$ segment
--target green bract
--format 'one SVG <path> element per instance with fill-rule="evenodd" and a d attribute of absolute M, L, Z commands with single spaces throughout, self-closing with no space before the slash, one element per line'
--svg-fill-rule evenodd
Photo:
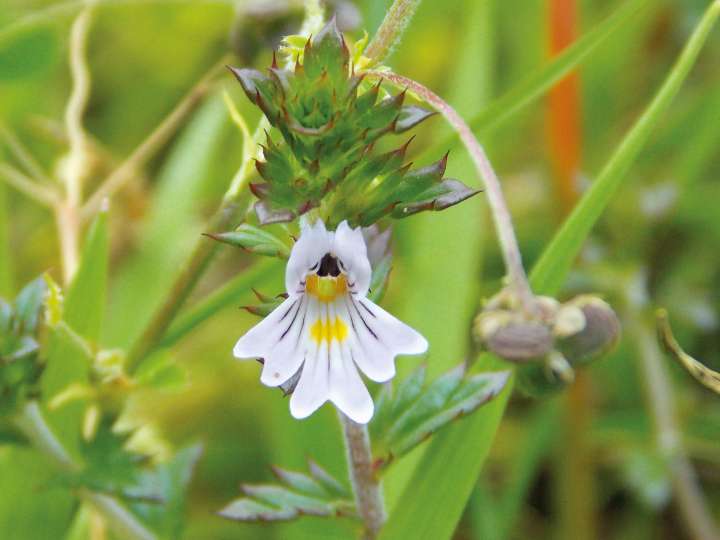
<path fill-rule="evenodd" d="M 432 115 L 432 111 L 413 105 L 404 105 L 405 92 L 380 99 L 381 81 L 372 86 L 363 83 L 364 75 L 354 71 L 347 46 L 335 23 L 331 20 L 314 39 L 308 39 L 301 59 L 297 57 L 294 69 L 280 68 L 275 60 L 266 74 L 253 69 L 232 69 L 249 98 L 263 111 L 271 125 L 278 130 L 283 140 L 275 140 L 270 133 L 263 148 L 264 161 L 257 161 L 257 169 L 264 182 L 251 185 L 252 192 L 261 200 L 255 205 L 259 220 L 263 223 L 289 221 L 313 208 L 319 208 L 320 215 L 331 228 L 346 218 L 352 225 L 368 226 L 385 216 L 400 218 L 425 210 L 441 210 L 478 193 L 456 180 L 443 178 L 447 155 L 431 166 L 413 170 L 403 162 L 409 141 L 394 151 L 383 153 L 375 152 L 375 144 L 383 135 L 407 131 Z"/>

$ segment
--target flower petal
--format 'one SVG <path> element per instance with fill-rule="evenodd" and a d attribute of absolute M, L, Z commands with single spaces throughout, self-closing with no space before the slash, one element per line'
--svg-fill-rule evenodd
<path fill-rule="evenodd" d="M 320 261 L 323 256 L 331 251 L 333 234 L 327 231 L 322 220 L 317 220 L 314 225 L 307 225 L 303 226 L 300 237 L 292 248 L 286 269 L 285 282 L 287 292 L 291 297 L 303 293 L 304 289 L 300 284 L 311 267 Z"/>
<path fill-rule="evenodd" d="M 349 334 L 348 339 L 352 359 L 368 378 L 376 382 L 384 382 L 394 377 L 396 372 L 393 352 L 379 340 L 377 335 L 372 332 L 368 325 L 364 322 L 350 297 L 346 297 L 342 303 L 343 307 L 339 310 L 341 317 L 349 321 L 349 325 L 352 330 Z"/>
<path fill-rule="evenodd" d="M 238 340 L 233 350 L 233 354 L 236 358 L 243 359 L 252 359 L 260 357 L 265 357 L 278 341 L 285 328 L 282 323 L 289 317 L 292 318 L 294 311 L 298 309 L 301 299 L 296 297 L 290 297 L 282 303 L 258 324 L 253 327 Z"/>
<path fill-rule="evenodd" d="M 418 332 L 366 298 L 352 300 L 358 306 L 363 318 L 378 337 L 394 354 L 416 355 L 425 353 L 428 348 L 428 341 Z"/>
<path fill-rule="evenodd" d="M 300 379 L 290 399 L 290 411 L 293 417 L 300 419 L 308 417 L 320 407 L 328 398 L 328 373 L 329 369 L 328 346 L 326 341 L 322 340 L 316 345 L 308 337 L 309 349 L 306 354 Z"/>
<path fill-rule="evenodd" d="M 374 405 L 372 399 L 355 366 L 350 348 L 346 339 L 342 344 L 335 341 L 331 342 L 329 384 L 329 399 L 346 415 L 356 423 L 365 424 L 372 418 L 374 411 Z"/>
<path fill-rule="evenodd" d="M 349 283 L 354 285 L 353 289 L 358 295 L 363 296 L 367 295 L 368 290 L 371 278 L 371 267 L 368 258 L 366 245 L 362 233 L 362 229 L 358 227 L 352 230 L 346 221 L 343 221 L 338 227 L 335 233 L 332 247 L 332 251 L 335 256 L 340 259 L 344 266 L 344 270 L 347 274 Z"/>
<path fill-rule="evenodd" d="M 312 315 L 307 296 L 302 296 L 297 308 L 292 310 L 285 320 L 284 330 L 274 347 L 267 352 L 264 358 L 264 363 L 260 380 L 264 384 L 271 387 L 280 386 L 293 376 L 300 368 L 304 360 L 306 347 L 305 338 L 307 322 Z"/>

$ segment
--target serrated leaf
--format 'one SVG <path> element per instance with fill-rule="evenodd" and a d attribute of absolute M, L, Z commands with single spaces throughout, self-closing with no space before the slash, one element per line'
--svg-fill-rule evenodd
<path fill-rule="evenodd" d="M 139 476 L 137 486 L 126 490 L 125 494 L 132 502 L 131 506 L 137 515 L 141 517 L 158 532 L 161 538 L 181 538 L 187 514 L 186 510 L 188 486 L 192 478 L 196 466 L 204 448 L 199 443 L 177 451 L 169 461 L 163 462 L 147 470 L 143 470 Z"/>
<path fill-rule="evenodd" d="M 214 239 L 227 244 L 242 248 L 256 254 L 287 259 L 289 256 L 289 249 L 287 245 L 270 232 L 248 224 L 243 224 L 234 231 L 206 235 Z"/>
<path fill-rule="evenodd" d="M 329 517 L 336 516 L 353 516 L 355 511 L 350 493 L 342 484 L 313 461 L 309 461 L 310 474 L 282 469 L 277 467 L 273 468 L 275 475 L 281 484 L 242 485 L 245 496 L 231 502 L 218 513 L 223 517 L 240 521 L 287 521 L 303 515 L 309 515 Z"/>
<path fill-rule="evenodd" d="M 395 400 L 385 398 L 378 412 L 379 419 L 370 424 L 370 428 L 373 435 L 373 453 L 378 464 L 385 465 L 406 453 L 455 419 L 473 412 L 496 396 L 504 388 L 509 376 L 509 372 L 490 372 L 471 375 L 466 375 L 464 366 L 460 365 L 429 384 L 426 388 L 422 388 L 425 376 L 424 368 L 417 369 L 399 385 Z"/>

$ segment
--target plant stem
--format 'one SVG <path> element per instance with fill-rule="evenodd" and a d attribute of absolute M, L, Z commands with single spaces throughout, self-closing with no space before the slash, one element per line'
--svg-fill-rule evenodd
<path fill-rule="evenodd" d="M 25 169 L 35 181 L 41 182 L 50 185 L 52 181 L 45 172 L 42 167 L 31 153 L 22 143 L 9 128 L 0 122 L 0 137 L 5 140 L 6 146 L 15 156 L 18 161 Z"/>
<path fill-rule="evenodd" d="M 654 427 L 657 448 L 668 464 L 677 509 L 684 521 L 690 537 L 699 540 L 718 540 L 720 534 L 711 516 L 691 463 L 687 457 L 683 447 L 681 430 L 678 424 L 673 389 L 664 364 L 664 359 L 651 324 L 638 314 L 646 309 L 644 294 L 638 302 L 634 283 L 626 288 L 625 299 L 627 306 L 625 317 L 628 334 L 632 335 L 638 351 L 637 360 L 647 405 Z"/>
<path fill-rule="evenodd" d="M 366 425 L 356 423 L 339 411 L 338 415 L 343 428 L 344 439 L 346 444 L 348 464 L 357 510 L 364 523 L 365 529 L 364 538 L 368 540 L 375 539 L 386 519 L 386 517 L 380 483 L 373 469 L 372 456 L 369 436 Z"/>
<path fill-rule="evenodd" d="M 43 205 L 51 207 L 55 205 L 59 199 L 58 195 L 48 187 L 38 184 L 21 172 L 7 163 L 0 161 L 0 178 L 4 178 L 7 183 L 28 197 Z"/>
<path fill-rule="evenodd" d="M 395 0 L 386 15 L 378 29 L 364 52 L 365 56 L 371 59 L 376 63 L 382 62 L 386 57 L 390 55 L 399 42 L 405 30 L 413 16 L 421 0 Z"/>
<path fill-rule="evenodd" d="M 409 89 L 441 113 L 457 133 L 469 153 L 478 173 L 483 181 L 506 268 L 509 285 L 517 296 L 526 312 L 535 313 L 535 302 L 522 261 L 521 253 L 518 245 L 509 211 L 503 195 L 501 185 L 483 148 L 461 116 L 447 103 L 428 88 L 409 78 L 390 72 L 377 72 L 369 71 L 368 75 L 378 78 L 384 78 L 399 86 Z"/>
<path fill-rule="evenodd" d="M 103 200 L 113 195 L 120 189 L 133 177 L 133 173 L 147 163 L 150 158 L 160 149 L 177 130 L 185 119 L 195 108 L 212 87 L 213 78 L 222 70 L 231 58 L 231 55 L 225 55 L 196 83 L 170 113 L 140 145 L 133 151 L 131 155 L 114 170 L 102 183 L 82 207 L 82 218 L 86 220 L 92 218 L 99 210 Z"/>
<path fill-rule="evenodd" d="M 51 459 L 58 468 L 71 472 L 76 472 L 80 469 L 80 465 L 74 461 L 62 444 L 56 437 L 47 423 L 37 402 L 29 401 L 23 407 L 14 419 L 17 427 L 29 440 L 35 448 Z M 123 506 L 115 499 L 107 495 L 97 493 L 82 487 L 78 492 L 78 496 L 93 505 L 100 514 L 117 537 L 127 540 L 155 540 L 156 536 L 141 523 Z"/>

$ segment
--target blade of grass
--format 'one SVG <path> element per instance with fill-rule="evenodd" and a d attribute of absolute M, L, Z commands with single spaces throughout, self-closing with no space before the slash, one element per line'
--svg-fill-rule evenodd
<path fill-rule="evenodd" d="M 249 293 L 252 287 L 257 287 L 280 273 L 283 263 L 277 259 L 264 259 L 237 276 L 210 294 L 205 298 L 181 314 L 170 327 L 160 343 L 160 347 L 168 347 L 172 346 L 197 327 L 219 311 L 229 306 L 237 303 Z"/>
<path fill-rule="evenodd" d="M 599 46 L 610 38 L 627 22 L 635 15 L 650 4 L 649 0 L 631 0 L 618 9 L 595 27 L 585 34 L 552 60 L 529 75 L 510 90 L 490 103 L 467 123 L 475 133 L 481 135 L 496 127 L 540 98 L 555 84 L 589 57 Z M 453 146 L 458 140 L 457 134 L 453 134 L 426 151 L 427 154 L 435 154 Z"/>
<path fill-rule="evenodd" d="M 554 237 L 533 269 L 531 280 L 538 294 L 544 294 L 548 291 L 557 291 L 560 287 L 590 231 L 616 192 L 625 174 L 649 137 L 658 120 L 667 108 L 687 76 L 720 13 L 720 2 L 715 1 L 706 11 L 669 74 L 649 105 L 635 123 L 599 174 L 593 184 Z"/>
<path fill-rule="evenodd" d="M 9 216 L 7 204 L 7 194 L 5 185 L 0 182 L 0 297 L 10 298 L 13 290 L 12 267 L 11 260 Z"/>
<path fill-rule="evenodd" d="M 430 444 L 396 507 L 400 510 L 393 513 L 381 533 L 380 539 L 408 538 L 440 540 L 451 538 L 486 457 L 504 411 L 511 388 L 509 383 L 507 389 L 495 400 L 469 418 L 440 433 Z M 591 189 L 586 192 L 578 205 L 548 246 L 531 274 L 531 285 L 539 294 L 555 295 L 560 288 L 583 242 L 616 192 L 622 178 L 689 72 L 720 12 L 720 1 L 714 1 L 706 11 L 660 89 L 647 108 L 619 145 Z M 486 366 L 493 361 L 492 355 L 482 354 L 476 364 Z"/>

